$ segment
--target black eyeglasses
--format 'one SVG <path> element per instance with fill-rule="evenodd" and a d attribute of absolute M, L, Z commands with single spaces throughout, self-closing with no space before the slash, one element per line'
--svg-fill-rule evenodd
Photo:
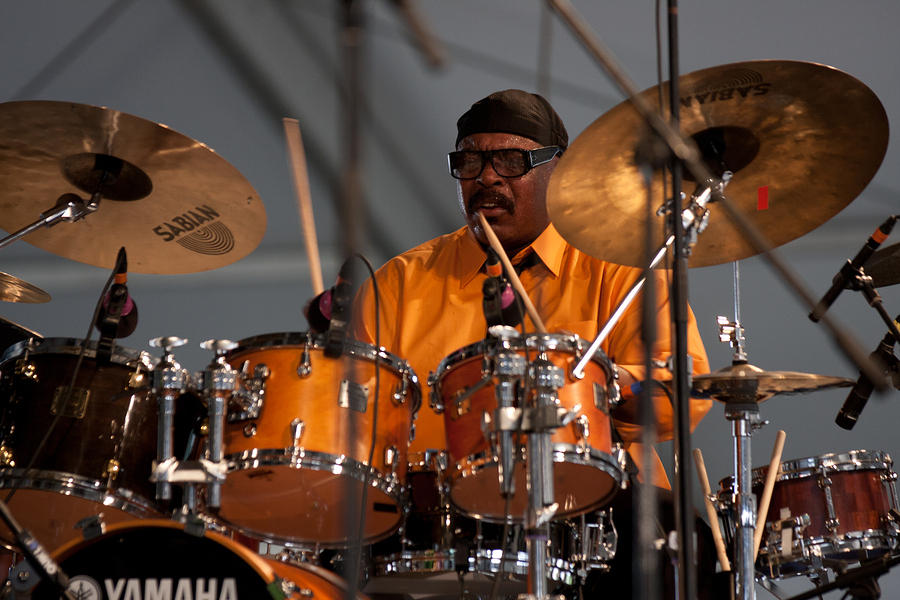
<path fill-rule="evenodd" d="M 482 172 L 488 160 L 497 174 L 503 177 L 518 177 L 523 175 L 533 168 L 548 162 L 558 155 L 562 155 L 564 149 L 559 146 L 547 146 L 541 148 L 530 150 L 511 148 L 491 150 L 466 150 L 450 152 L 448 156 L 448 163 L 451 176 L 457 179 L 476 179 Z"/>

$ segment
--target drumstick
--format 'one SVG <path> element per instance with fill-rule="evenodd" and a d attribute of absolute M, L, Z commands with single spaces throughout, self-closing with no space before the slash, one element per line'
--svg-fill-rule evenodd
<path fill-rule="evenodd" d="M 710 524 L 718 558 L 723 571 L 731 571 L 730 562 L 727 555 L 724 541 L 721 532 L 717 512 L 710 499 L 711 491 L 704 460 L 700 449 L 694 449 L 694 456 L 697 472 L 705 502 L 706 509 Z"/>
<path fill-rule="evenodd" d="M 309 183 L 304 150 L 298 120 L 289 118 L 282 118 L 289 153 L 294 185 L 309 264 L 314 296 L 324 291 L 319 253 L 317 243 Z"/>
<path fill-rule="evenodd" d="M 529 315 L 536 327 L 538 333 L 547 333 L 547 329 L 530 299 L 503 248 L 499 240 L 484 216 L 479 211 L 476 214 L 488 240 L 491 247 L 496 253 L 500 259 L 514 288 L 521 298 Z"/>
<path fill-rule="evenodd" d="M 754 561 L 756 560 L 761 542 L 763 530 L 775 482 L 781 471 L 781 458 L 786 437 L 785 431 L 779 430 L 776 437 L 764 487 L 759 503 L 757 521 L 754 536 Z"/>

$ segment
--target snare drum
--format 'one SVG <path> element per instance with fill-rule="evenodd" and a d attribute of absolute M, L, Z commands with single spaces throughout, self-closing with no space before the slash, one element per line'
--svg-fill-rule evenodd
<path fill-rule="evenodd" d="M 226 356 L 230 365 L 266 373 L 263 404 L 257 415 L 229 412 L 224 434 L 224 446 L 229 468 L 218 516 L 230 526 L 256 539 L 283 544 L 314 543 L 322 547 L 345 546 L 354 529 L 347 515 L 360 515 L 361 496 L 367 481 L 363 541 L 370 542 L 390 534 L 401 523 L 401 490 L 406 478 L 407 452 L 414 418 L 421 401 L 417 376 L 407 364 L 383 349 L 346 339 L 342 356 L 333 359 L 324 355 L 324 337 L 305 333 L 277 333 L 245 339 Z"/>
<path fill-rule="evenodd" d="M 118 524 L 98 537 L 70 542 L 55 552 L 54 556 L 70 580 L 68 589 L 75 598 L 97 599 L 106 598 L 195 598 L 236 599 L 288 598 L 295 600 L 306 598 L 340 600 L 346 596 L 346 584 L 333 574 L 309 565 L 283 563 L 263 558 L 224 536 L 213 532 L 189 533 L 181 523 L 156 519 Z M 56 599 L 59 594 L 48 584 L 41 582 L 32 594 L 35 599 Z"/>
<path fill-rule="evenodd" d="M 562 517 L 580 514 L 607 503 L 621 486 L 624 476 L 624 454 L 612 444 L 612 424 L 609 411 L 611 397 L 617 397 L 614 370 L 608 358 L 599 349 L 588 364 L 583 379 L 575 379 L 570 373 L 583 354 L 582 340 L 574 334 L 531 334 L 511 341 L 515 351 L 530 360 L 541 353 L 564 373 L 564 386 L 558 390 L 558 405 L 576 412 L 576 417 L 571 423 L 553 430 L 551 440 L 553 448 L 555 501 L 559 504 L 558 516 Z M 450 458 L 451 502 L 474 518 L 503 522 L 506 512 L 498 478 L 498 450 L 482 431 L 485 414 L 493 418 L 498 405 L 493 381 L 475 389 L 492 375 L 499 345 L 494 337 L 460 349 L 444 359 L 429 379 L 432 389 L 432 406 L 443 411 Z M 515 492 L 509 504 L 509 516 L 520 520 L 527 507 L 527 500 L 523 436 L 519 441 L 518 464 L 514 472 Z M 522 407 L 525 399 L 517 398 L 517 406 Z"/>
<path fill-rule="evenodd" d="M 15 490 L 10 503 L 11 513 L 47 547 L 52 549 L 77 534 L 76 525 L 83 518 L 103 512 L 103 522 L 112 523 L 160 514 L 155 502 L 155 486 L 149 480 L 156 450 L 157 406 L 148 389 L 148 373 L 154 364 L 146 353 L 115 347 L 108 363 L 97 361 L 95 342 L 87 345 L 71 394 L 66 395 L 81 348 L 81 340 L 49 337 L 41 341 L 22 341 L 8 348 L 0 361 L 0 406 L 0 489 Z M 39 453 L 38 446 L 52 424 L 53 429 Z"/>
<path fill-rule="evenodd" d="M 892 513 L 898 509 L 891 458 L 886 452 L 858 450 L 782 462 L 782 472 L 774 486 L 759 555 L 761 566 L 773 577 L 813 573 L 831 562 L 850 563 L 884 553 L 898 547 L 900 527 Z M 762 491 L 768 467 L 753 469 L 753 490 L 758 496 Z M 720 497 L 728 498 L 734 482 L 731 476 L 720 483 Z M 732 533 L 733 525 L 726 523 Z"/>

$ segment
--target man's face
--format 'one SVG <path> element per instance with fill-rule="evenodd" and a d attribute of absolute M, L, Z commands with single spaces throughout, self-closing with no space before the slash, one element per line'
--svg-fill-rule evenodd
<path fill-rule="evenodd" d="M 480 175 L 475 179 L 457 180 L 458 197 L 468 225 L 482 244 L 489 244 L 475 214 L 481 211 L 500 241 L 508 255 L 512 256 L 537 238 L 549 223 L 546 206 L 546 192 L 550 176 L 559 159 L 555 158 L 549 162 L 535 167 L 520 177 L 503 177 L 497 174 L 488 160 Z M 538 149 L 540 144 L 528 138 L 506 133 L 476 133 L 463 138 L 458 145 L 458 150 L 493 150 L 507 148 Z"/>

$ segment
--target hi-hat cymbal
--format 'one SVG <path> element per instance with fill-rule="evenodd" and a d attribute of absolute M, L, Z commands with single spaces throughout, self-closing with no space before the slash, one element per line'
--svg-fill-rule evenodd
<path fill-rule="evenodd" d="M 0 103 L 0 227 L 13 233 L 35 221 L 65 193 L 75 193 L 87 201 L 95 191 L 102 195 L 98 210 L 79 221 L 36 230 L 24 237 L 25 241 L 66 258 L 111 269 L 121 246 L 126 246 L 130 271 L 146 273 L 186 273 L 220 268 L 247 255 L 260 243 L 266 227 L 265 208 L 255 191 L 238 170 L 205 145 L 157 123 L 111 109 L 65 102 L 28 101 Z"/>
<path fill-rule="evenodd" d="M 0 301 L 9 302 L 36 303 L 42 303 L 47 302 L 52 298 L 49 294 L 43 290 L 15 276 L 0 271 Z"/>
<path fill-rule="evenodd" d="M 856 198 L 875 174 L 885 154 L 888 138 L 887 114 L 877 96 L 862 82 L 837 69 L 807 62 L 769 60 L 728 64 L 696 71 L 679 78 L 681 131 L 696 140 L 710 169 L 718 176 L 727 168 L 735 173 L 724 193 L 738 208 L 777 247 L 818 227 Z M 553 173 L 548 190 L 548 208 L 551 220 L 564 238 L 587 254 L 615 263 L 636 266 L 644 265 L 644 229 L 647 191 L 632 156 L 647 127 L 627 100 L 598 118 L 571 144 Z M 719 264 L 752 256 L 757 252 L 744 240 L 723 209 L 710 202 L 710 223 L 695 245 L 688 265 L 695 267 Z M 654 210 L 663 202 L 662 176 L 657 172 L 651 185 Z M 654 247 L 660 247 L 665 239 L 664 216 L 654 217 Z M 640 94 L 655 107 L 659 107 L 657 86 Z M 687 174 L 683 189 L 689 196 L 696 188 Z M 668 82 L 662 89 L 668 95 Z"/>
<path fill-rule="evenodd" d="M 691 396 L 702 398 L 711 398 L 725 402 L 761 402 L 775 395 L 804 393 L 827 388 L 852 386 L 854 381 L 846 378 L 787 371 L 766 371 L 750 364 L 738 364 L 723 368 L 711 373 L 693 377 Z"/>
<path fill-rule="evenodd" d="M 881 287 L 900 283 L 900 242 L 876 251 L 865 264 L 863 269 L 868 276 L 872 278 L 873 284 L 877 287 Z"/>

